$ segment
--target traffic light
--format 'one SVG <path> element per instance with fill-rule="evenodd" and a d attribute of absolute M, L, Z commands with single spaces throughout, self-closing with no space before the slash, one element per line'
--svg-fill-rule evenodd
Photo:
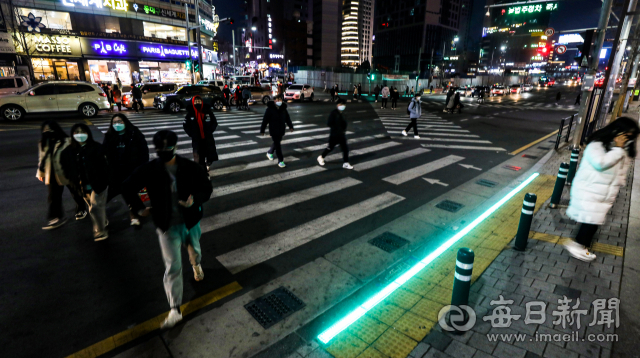
<path fill-rule="evenodd" d="M 186 64 L 186 69 L 187 71 L 191 71 L 191 60 L 187 60 L 185 64 Z"/>
<path fill-rule="evenodd" d="M 371 74 L 371 80 L 375 80 L 375 74 Z"/>
<path fill-rule="evenodd" d="M 367 77 L 370 81 L 371 79 L 371 73 L 367 73 Z"/>
<path fill-rule="evenodd" d="M 232 25 L 233 25 L 234 21 L 234 19 L 233 18 L 229 18 L 229 24 Z"/>
<path fill-rule="evenodd" d="M 196 62 L 194 65 L 194 72 L 199 72 L 199 63 Z"/>
<path fill-rule="evenodd" d="M 588 67 L 592 54 L 591 54 L 594 38 L 594 34 L 595 30 L 589 30 L 580 34 L 584 39 L 584 43 L 577 45 L 578 51 L 578 55 L 574 58 L 578 65 L 582 67 Z"/>

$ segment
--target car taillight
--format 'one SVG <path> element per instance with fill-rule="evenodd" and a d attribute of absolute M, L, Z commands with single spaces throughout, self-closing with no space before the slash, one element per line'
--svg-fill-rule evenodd
<path fill-rule="evenodd" d="M 100 95 L 98 96 L 107 97 L 107 95 L 103 92 L 102 92 L 98 94 Z"/>

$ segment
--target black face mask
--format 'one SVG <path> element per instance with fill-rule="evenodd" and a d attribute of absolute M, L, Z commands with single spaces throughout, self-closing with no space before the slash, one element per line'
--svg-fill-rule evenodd
<path fill-rule="evenodd" d="M 50 141 L 56 139 L 56 136 L 54 132 L 48 131 L 47 132 L 43 132 L 42 137 L 43 140 L 46 141 Z"/>
<path fill-rule="evenodd" d="M 164 163 L 166 163 L 172 160 L 175 155 L 175 149 L 171 150 L 159 151 L 157 151 L 158 158 Z"/>

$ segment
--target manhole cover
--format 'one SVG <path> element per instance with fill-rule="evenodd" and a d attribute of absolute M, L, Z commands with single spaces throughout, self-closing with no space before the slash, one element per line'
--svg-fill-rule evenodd
<path fill-rule="evenodd" d="M 530 155 L 524 154 L 526 155 L 522 155 L 522 157 L 530 159 L 536 159 L 539 157 Z"/>
<path fill-rule="evenodd" d="M 464 205 L 459 203 L 448 200 L 445 200 L 436 205 L 437 208 L 448 211 L 454 213 L 460 210 Z"/>
<path fill-rule="evenodd" d="M 517 171 L 521 170 L 521 167 L 514 166 L 510 165 L 506 165 L 506 166 L 503 167 L 505 168 L 513 171 Z"/>
<path fill-rule="evenodd" d="M 540 146 L 537 148 L 544 150 L 549 150 L 552 148 Z"/>
<path fill-rule="evenodd" d="M 401 247 L 409 243 L 409 241 L 389 232 L 385 232 L 380 235 L 368 241 L 372 245 L 377 247 L 389 253 L 391 253 L 395 251 Z"/>
<path fill-rule="evenodd" d="M 297 297 L 290 291 L 284 287 L 281 287 L 245 305 L 245 309 L 257 320 L 260 325 L 267 329 L 305 306 L 305 303 Z"/>
<path fill-rule="evenodd" d="M 496 186 L 499 183 L 491 181 L 485 179 L 481 179 L 477 181 L 476 184 L 491 188 Z"/>

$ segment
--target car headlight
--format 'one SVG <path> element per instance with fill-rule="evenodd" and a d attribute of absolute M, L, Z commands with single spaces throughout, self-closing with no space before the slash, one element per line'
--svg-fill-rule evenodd
<path fill-rule="evenodd" d="M 301 93 L 302 92 L 298 91 L 294 93 L 297 95 L 300 95 Z"/>
<path fill-rule="evenodd" d="M 158 98 L 160 99 L 158 100 L 162 101 L 166 101 L 166 97 L 162 96 Z"/>

